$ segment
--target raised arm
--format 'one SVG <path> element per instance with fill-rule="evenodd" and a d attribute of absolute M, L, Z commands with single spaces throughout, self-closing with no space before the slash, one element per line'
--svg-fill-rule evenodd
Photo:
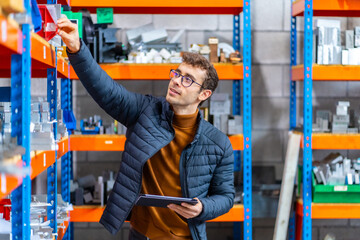
<path fill-rule="evenodd" d="M 149 100 L 148 98 L 142 95 L 127 91 L 124 87 L 116 83 L 96 62 L 93 58 L 89 50 L 85 45 L 82 40 L 80 40 L 76 24 L 71 23 L 67 18 L 62 18 L 58 20 L 59 34 L 67 47 L 69 59 L 77 75 L 82 83 L 89 93 L 98 104 L 102 108 L 111 116 L 126 126 L 129 126 L 130 124 L 135 122 L 140 113 L 142 108 Z"/>

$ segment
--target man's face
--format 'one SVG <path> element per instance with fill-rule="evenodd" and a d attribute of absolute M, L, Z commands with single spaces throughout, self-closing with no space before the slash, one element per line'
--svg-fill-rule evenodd
<path fill-rule="evenodd" d="M 181 77 L 171 79 L 169 83 L 166 99 L 172 106 L 175 112 L 179 114 L 191 114 L 195 112 L 200 102 L 208 98 L 211 94 L 211 90 L 200 89 L 202 88 L 198 84 L 202 85 L 205 79 L 206 71 L 196 67 L 194 67 L 185 63 L 181 63 L 178 68 L 177 72 L 184 76 L 190 77 L 193 80 L 199 84 L 194 83 L 189 87 L 184 87 L 181 83 Z"/>

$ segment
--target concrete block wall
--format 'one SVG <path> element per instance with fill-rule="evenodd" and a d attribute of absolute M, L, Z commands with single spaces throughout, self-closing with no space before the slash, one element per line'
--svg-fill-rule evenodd
<path fill-rule="evenodd" d="M 252 97 L 253 103 L 252 110 L 253 166 L 275 166 L 277 180 L 281 179 L 288 137 L 289 119 L 289 99 L 290 27 L 290 0 L 253 0 L 252 5 L 252 59 L 253 63 L 252 76 Z M 185 33 L 181 38 L 183 49 L 187 49 L 191 43 L 206 43 L 209 36 L 216 36 L 222 41 L 232 44 L 232 16 L 222 15 L 115 15 L 113 25 L 123 29 L 118 34 L 119 40 L 126 42 L 125 30 L 151 23 L 157 28 L 165 28 L 171 36 L 181 29 L 186 29 Z M 349 100 L 359 116 L 360 106 L 358 100 L 360 89 L 360 82 L 313 82 L 313 101 L 314 109 L 328 109 L 334 111 L 338 100 Z M 121 158 L 121 152 L 76 152 L 74 158 L 74 176 L 82 176 L 90 174 L 100 175 L 103 170 L 118 170 Z M 356 220 L 313 220 L 313 239 L 323 240 L 325 235 L 330 232 L 334 233 L 338 239 L 351 240 L 358 239 L 360 222 Z M 80 119 L 97 114 L 101 115 L 105 124 L 110 124 L 112 120 L 103 110 L 99 108 L 88 94 L 79 81 L 74 81 L 74 111 L 79 125 Z M 128 229 L 128 222 L 116 236 L 111 236 L 99 223 L 75 223 L 75 239 L 127 239 Z M 131 91 L 158 96 L 165 96 L 168 81 L 118 81 Z M 274 218 L 253 219 L 253 239 L 259 240 L 272 239 L 273 229 L 275 222 Z M 212 223 L 208 225 L 208 239 L 232 239 L 232 223 Z M 298 38 L 298 49 L 297 62 L 302 63 L 303 18 L 297 18 Z M 360 25 L 360 20 L 355 18 L 335 18 L 341 20 L 342 31 Z M 302 122 L 302 83 L 297 83 L 297 100 L 298 123 Z M 45 82 L 40 81 L 33 81 L 32 87 L 33 95 L 46 95 Z M 221 81 L 217 91 L 232 94 L 232 81 Z M 314 159 L 320 159 L 332 151 L 314 151 Z M 360 151 L 340 151 L 340 153 L 352 157 L 360 157 Z"/>

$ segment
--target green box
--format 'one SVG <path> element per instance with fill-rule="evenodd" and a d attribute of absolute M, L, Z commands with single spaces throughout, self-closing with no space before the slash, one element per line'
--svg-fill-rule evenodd
<path fill-rule="evenodd" d="M 329 185 L 317 184 L 315 178 L 314 174 L 312 172 L 312 201 L 315 203 L 360 203 L 360 185 Z M 302 166 L 298 166 L 298 186 L 301 186 L 302 182 Z M 300 187 L 298 187 L 299 192 L 300 194 Z"/>
<path fill-rule="evenodd" d="M 82 13 L 80 12 L 75 13 L 70 11 L 62 11 L 62 14 L 65 14 L 69 20 L 72 20 L 70 21 L 74 22 L 76 21 L 78 25 L 78 29 L 80 38 L 84 37 L 83 36 L 83 30 L 82 17 Z"/>
<path fill-rule="evenodd" d="M 112 24 L 113 22 L 113 8 L 97 8 L 97 23 L 100 24 Z"/>
<path fill-rule="evenodd" d="M 312 175 L 312 191 L 313 202 L 316 203 L 360 203 L 360 185 L 329 185 L 317 184 L 314 175 Z"/>

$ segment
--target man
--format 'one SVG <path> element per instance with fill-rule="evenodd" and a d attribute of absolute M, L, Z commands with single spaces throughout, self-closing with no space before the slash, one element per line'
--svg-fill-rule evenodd
<path fill-rule="evenodd" d="M 119 230 L 125 220 L 131 213 L 130 222 L 131 227 L 129 239 L 150 239 L 154 240 L 171 239 L 206 239 L 205 221 L 212 219 L 227 212 L 233 206 L 234 196 L 233 173 L 233 151 L 228 137 L 203 119 L 198 110 L 199 104 L 209 98 L 217 86 L 218 78 L 216 71 L 212 65 L 201 55 L 186 52 L 183 57 L 183 61 L 178 68 L 170 71 L 170 80 L 167 92 L 166 99 L 142 95 L 130 92 L 110 78 L 93 59 L 89 51 L 79 38 L 76 25 L 71 23 L 68 19 L 63 18 L 58 21 L 59 34 L 66 45 L 70 61 L 79 78 L 92 97 L 107 113 L 127 127 L 125 149 L 122 156 L 121 166 L 106 208 L 100 221 L 113 235 Z M 194 205 L 183 203 L 179 205 L 171 204 L 166 208 L 147 207 L 134 205 L 140 193 L 180 197 L 196 198 L 198 202 Z"/>

